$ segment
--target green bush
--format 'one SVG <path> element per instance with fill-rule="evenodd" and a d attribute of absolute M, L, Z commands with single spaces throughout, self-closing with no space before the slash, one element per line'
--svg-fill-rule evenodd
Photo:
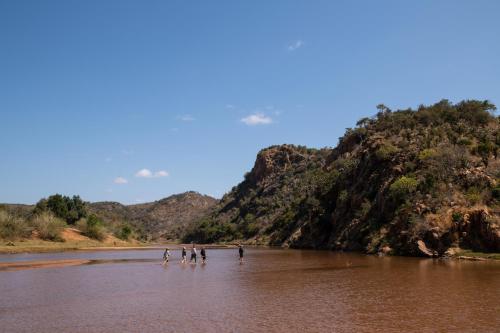
<path fill-rule="evenodd" d="M 26 221 L 26 220 L 8 213 L 6 211 L 0 210 L 0 238 L 10 240 L 14 240 L 22 238 L 26 238 L 31 236 L 31 229 Z"/>
<path fill-rule="evenodd" d="M 254 236 L 259 232 L 259 228 L 257 224 L 255 223 L 249 223 L 251 224 L 247 224 L 245 228 L 244 233 L 245 238 L 250 238 Z"/>
<path fill-rule="evenodd" d="M 244 217 L 242 222 L 239 224 L 237 229 L 239 233 L 240 233 L 246 238 L 250 238 L 254 236 L 258 233 L 259 229 L 257 224 L 255 221 L 256 219 L 254 215 L 250 213 L 247 213 Z"/>
<path fill-rule="evenodd" d="M 481 200 L 482 199 L 481 192 L 478 188 L 474 187 L 472 187 L 468 189 L 465 195 L 466 198 L 469 203 L 474 204 L 479 203 Z"/>
<path fill-rule="evenodd" d="M 473 143 L 472 142 L 469 138 L 465 137 L 462 137 L 458 139 L 457 144 L 463 146 L 469 146 Z"/>
<path fill-rule="evenodd" d="M 337 199 L 340 205 L 341 204 L 342 204 L 346 202 L 348 198 L 348 192 L 346 190 L 342 190 L 339 194 Z"/>
<path fill-rule="evenodd" d="M 106 235 L 106 231 L 102 224 L 102 222 L 97 216 L 92 214 L 88 218 L 84 218 L 78 221 L 76 225 L 79 230 L 87 237 L 101 241 L 105 239 Z"/>
<path fill-rule="evenodd" d="M 424 161 L 434 157 L 438 154 L 437 153 L 435 149 L 424 149 L 419 153 L 418 158 L 419 160 Z"/>
<path fill-rule="evenodd" d="M 48 212 L 45 212 L 34 216 L 31 222 L 34 228 L 38 233 L 39 237 L 45 240 L 58 241 L 64 241 L 61 237 L 61 233 L 64 229 L 66 227 L 66 223 L 62 220 L 56 217 L 52 214 Z"/>
<path fill-rule="evenodd" d="M 500 186 L 496 186 L 496 187 L 492 189 L 492 197 L 497 200 L 499 200 L 500 198 Z"/>
<path fill-rule="evenodd" d="M 410 194 L 416 191 L 418 185 L 418 181 L 414 178 L 405 176 L 402 176 L 392 183 L 389 189 L 391 195 L 395 198 L 405 198 Z"/>
<path fill-rule="evenodd" d="M 59 194 L 54 195 L 50 196 L 46 199 L 41 199 L 36 205 L 34 211 L 35 214 L 39 214 L 43 212 L 50 211 L 57 217 L 64 220 L 69 224 L 73 224 L 82 218 L 86 217 L 87 213 L 84 201 L 78 196 L 74 196 L 71 198 L 67 196 L 63 196 Z"/>
<path fill-rule="evenodd" d="M 289 208 L 274 221 L 273 224 L 268 227 L 264 230 L 264 233 L 268 235 L 276 231 L 282 230 L 286 228 L 294 223 L 296 219 L 296 212 Z"/>
<path fill-rule="evenodd" d="M 477 148 L 477 152 L 482 159 L 484 164 L 487 166 L 489 157 L 495 150 L 495 144 L 487 140 L 484 141 L 478 144 Z"/>
<path fill-rule="evenodd" d="M 452 215 L 452 221 L 456 223 L 458 223 L 462 221 L 463 219 L 463 215 L 459 212 L 453 212 Z"/>
<path fill-rule="evenodd" d="M 121 227 L 116 234 L 116 236 L 120 239 L 124 240 L 128 240 L 130 237 L 132 233 L 132 230 L 130 226 L 126 225 L 125 225 Z"/>
<path fill-rule="evenodd" d="M 379 147 L 375 154 L 377 158 L 378 159 L 382 161 L 391 159 L 397 152 L 398 154 L 399 149 L 393 145 L 389 143 L 386 143 Z"/>
<path fill-rule="evenodd" d="M 186 243 L 192 242 L 207 243 L 215 243 L 215 242 L 232 240 L 236 238 L 240 238 L 242 237 L 241 233 L 236 230 L 236 226 L 232 223 L 219 223 L 208 216 L 202 218 L 193 224 L 185 234 L 182 238 L 182 241 Z"/>

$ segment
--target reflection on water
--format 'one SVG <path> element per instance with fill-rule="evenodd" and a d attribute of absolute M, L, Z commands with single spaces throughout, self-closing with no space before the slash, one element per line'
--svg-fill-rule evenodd
<path fill-rule="evenodd" d="M 169 265 L 162 265 L 162 251 L 132 251 L 86 252 L 0 256 L 0 261 L 19 262 L 42 260 L 86 260 L 84 265 L 0 272 L 0 326 L 2 332 L 165 332 L 332 332 L 495 332 L 500 325 L 500 262 L 469 262 L 390 257 L 382 258 L 352 254 L 339 254 L 330 252 L 262 249 L 247 249 L 244 263 L 239 265 L 237 250 L 208 250 L 208 261 L 206 265 L 180 264 L 180 253 L 174 251 Z"/>

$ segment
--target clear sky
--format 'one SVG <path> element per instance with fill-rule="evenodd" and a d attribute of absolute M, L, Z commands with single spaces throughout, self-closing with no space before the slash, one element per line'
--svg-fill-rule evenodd
<path fill-rule="evenodd" d="M 219 197 L 243 179 L 243 174 L 251 169 L 258 151 L 270 145 L 288 143 L 318 147 L 335 146 L 346 127 L 354 126 L 359 118 L 376 114 L 376 104 L 383 103 L 392 108 L 416 107 L 446 98 L 454 102 L 464 99 L 487 99 L 500 105 L 500 1 L 309 1 L 150 1 L 0 0 L 0 202 L 34 203 L 40 198 L 55 193 L 78 194 L 88 201 L 112 200 L 127 203 L 156 200 L 175 193 L 192 190 Z"/>

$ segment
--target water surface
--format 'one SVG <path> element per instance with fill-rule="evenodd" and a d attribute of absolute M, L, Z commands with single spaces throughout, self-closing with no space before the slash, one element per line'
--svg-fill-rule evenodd
<path fill-rule="evenodd" d="M 161 265 L 162 251 L 97 251 L 36 254 L 0 255 L 0 262 L 17 262 L 41 260 L 63 260 L 82 259 L 91 261 L 83 265 L 12 271 L 0 271 L 0 331 L 6 332 L 270 332 L 497 332 L 500 325 L 500 263 L 389 257 L 382 258 L 370 256 L 313 251 L 262 249 L 247 249 L 244 263 L 239 265 L 237 250 L 227 249 L 208 250 L 209 262 L 205 265 L 181 265 L 178 261 L 180 253 L 173 250 L 173 261 L 166 267 Z"/>

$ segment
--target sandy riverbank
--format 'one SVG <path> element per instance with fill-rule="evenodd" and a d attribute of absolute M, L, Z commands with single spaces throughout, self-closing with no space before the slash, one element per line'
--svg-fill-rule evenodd
<path fill-rule="evenodd" d="M 22 240 L 24 241 L 10 242 L 0 242 L 0 254 L 33 253 L 60 252 L 71 251 L 94 251 L 129 250 L 145 250 L 164 249 L 167 247 L 172 250 L 180 250 L 184 245 L 187 249 L 193 245 L 189 244 L 169 243 L 151 243 L 129 242 L 101 242 L 89 240 L 80 241 L 53 242 L 38 240 Z M 203 246 L 207 248 L 230 248 L 236 245 L 205 244 L 207 245 L 198 245 L 198 247 Z"/>

